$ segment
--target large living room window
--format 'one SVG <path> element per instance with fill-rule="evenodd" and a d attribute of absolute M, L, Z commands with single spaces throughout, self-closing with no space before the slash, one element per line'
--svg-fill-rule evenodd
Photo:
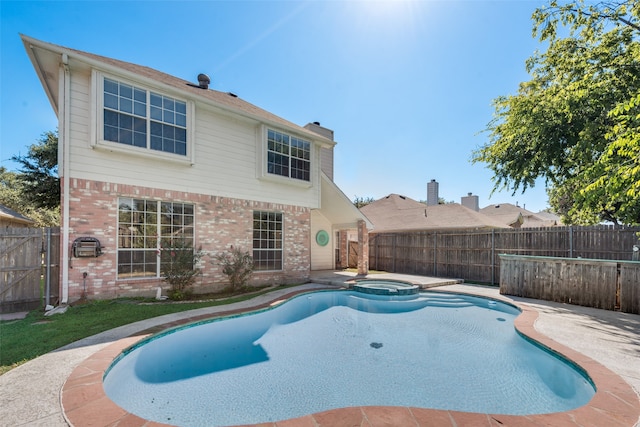
<path fill-rule="evenodd" d="M 283 254 L 283 214 L 278 212 L 254 211 L 253 216 L 253 257 L 255 270 L 282 270 Z"/>
<path fill-rule="evenodd" d="M 162 269 L 165 258 L 160 255 L 164 252 L 175 250 L 184 250 L 185 244 L 192 249 L 194 242 L 194 205 L 186 203 L 127 198 L 118 198 L 118 248 L 117 275 L 118 279 L 137 278 L 162 277 Z"/>
<path fill-rule="evenodd" d="M 147 149 L 185 156 L 187 155 L 187 106 L 186 102 L 130 84 L 104 77 L 103 84 L 103 136 L 104 140 Z"/>
<path fill-rule="evenodd" d="M 268 173 L 301 180 L 306 181 L 310 181 L 311 151 L 311 142 L 270 129 L 267 129 L 267 169 Z"/>

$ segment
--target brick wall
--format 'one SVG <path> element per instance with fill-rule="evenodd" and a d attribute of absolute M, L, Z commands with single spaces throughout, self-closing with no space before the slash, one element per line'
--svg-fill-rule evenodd
<path fill-rule="evenodd" d="M 104 254 L 96 258 L 70 258 L 69 281 L 69 301 L 73 302 L 81 297 L 86 288 L 86 297 L 100 299 L 141 295 L 154 296 L 159 285 L 165 289 L 169 286 L 160 279 L 132 279 L 120 280 L 116 279 L 117 259 L 117 197 L 132 197 L 145 199 L 191 203 L 195 205 L 195 219 L 196 247 L 201 247 L 204 254 L 201 262 L 202 274 L 198 279 L 195 289 L 196 293 L 220 290 L 228 284 L 228 280 L 214 260 L 216 255 L 227 250 L 232 246 L 252 252 L 253 210 L 284 212 L 284 263 L 282 272 L 254 272 L 251 281 L 252 285 L 292 283 L 304 283 L 310 279 L 310 212 L 309 208 L 158 189 L 77 179 L 70 179 L 70 243 L 77 237 L 89 236 L 99 238 Z M 88 276 L 83 279 L 84 271 Z"/>
<path fill-rule="evenodd" d="M 369 271 L 369 253 L 368 232 L 365 221 L 359 219 L 358 224 L 358 261 L 357 263 L 358 275 L 367 275 Z"/>
<path fill-rule="evenodd" d="M 348 260 L 349 253 L 348 246 L 348 230 L 339 230 L 339 248 L 340 264 L 340 268 L 348 268 L 349 265 Z"/>

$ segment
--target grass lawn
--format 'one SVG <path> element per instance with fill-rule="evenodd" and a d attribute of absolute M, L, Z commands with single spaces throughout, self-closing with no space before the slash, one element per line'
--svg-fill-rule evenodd
<path fill-rule="evenodd" d="M 225 295 L 211 295 L 207 297 L 218 298 L 202 301 L 181 303 L 161 302 L 154 299 L 133 299 L 133 298 L 91 301 L 69 307 L 66 313 L 47 316 L 40 310 L 31 311 L 25 319 L 0 322 L 0 375 L 17 366 L 39 356 L 80 339 L 120 326 L 142 320 L 167 314 L 206 307 L 228 304 L 249 299 L 277 289 L 283 289 L 292 286 L 279 286 L 221 298 Z"/>

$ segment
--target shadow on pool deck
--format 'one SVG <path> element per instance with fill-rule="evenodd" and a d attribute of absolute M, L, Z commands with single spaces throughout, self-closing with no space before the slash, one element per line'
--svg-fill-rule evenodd
<path fill-rule="evenodd" d="M 348 425 L 381 426 L 429 425 L 434 426 L 472 425 L 493 426 L 573 426 L 580 425 L 603 426 L 639 426 L 640 400 L 637 393 L 640 388 L 640 316 L 500 295 L 497 287 L 477 286 L 444 279 L 382 273 L 372 274 L 368 278 L 403 280 L 426 287 L 440 286 L 438 291 L 462 292 L 506 300 L 524 307 L 525 313 L 518 318 L 525 330 L 546 344 L 567 347 L 567 355 L 587 364 L 586 368 L 594 371 L 606 389 L 612 388 L 586 406 L 570 412 L 531 417 L 497 416 L 406 408 L 371 407 L 363 408 L 348 408 L 266 425 L 275 426 L 344 426 Z M 0 425 L 23 426 L 68 426 L 61 406 L 61 402 L 72 425 L 79 426 L 93 425 L 98 426 L 116 425 L 157 426 L 123 411 L 104 396 L 101 383 L 102 371 L 125 345 L 137 341 L 141 333 L 205 316 L 215 316 L 226 311 L 244 311 L 287 298 L 292 289 L 265 295 L 242 303 L 196 310 L 142 321 L 87 338 L 33 360 L 0 376 Z M 344 271 L 319 271 L 312 274 L 313 283 L 295 288 L 298 292 L 330 287 L 344 287 L 357 274 Z M 618 394 L 623 389 L 624 397 Z"/>

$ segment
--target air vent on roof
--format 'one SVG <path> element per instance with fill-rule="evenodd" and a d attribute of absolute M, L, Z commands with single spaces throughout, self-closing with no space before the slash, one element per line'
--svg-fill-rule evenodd
<path fill-rule="evenodd" d="M 209 85 L 211 82 L 210 78 L 205 74 L 202 74 L 202 73 L 197 76 L 199 87 L 203 89 L 208 89 Z"/>
<path fill-rule="evenodd" d="M 232 97 L 237 98 L 237 94 L 230 92 L 228 92 L 228 95 Z"/>

